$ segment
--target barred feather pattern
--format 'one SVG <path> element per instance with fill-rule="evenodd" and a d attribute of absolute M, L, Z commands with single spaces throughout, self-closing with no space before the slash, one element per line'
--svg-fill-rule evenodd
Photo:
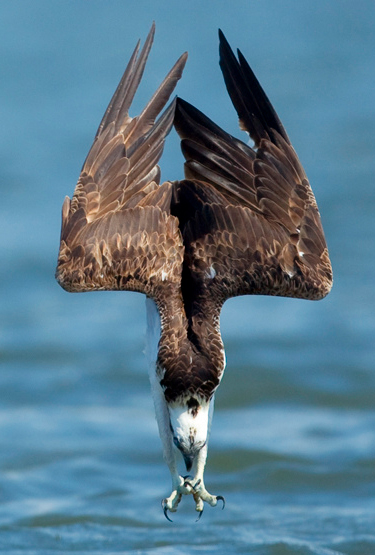
<path fill-rule="evenodd" d="M 254 148 L 228 134 L 193 106 L 179 98 L 163 109 L 182 74 L 186 59 L 186 53 L 175 64 L 139 116 L 130 117 L 129 109 L 142 77 L 154 34 L 153 25 L 141 51 L 138 43 L 97 131 L 94 141 L 85 161 L 72 198 L 66 197 L 63 205 L 61 239 L 56 277 L 62 287 L 73 292 L 100 290 L 129 290 L 142 292 L 155 301 L 162 322 L 157 362 L 157 375 L 167 403 L 187 402 L 190 397 L 207 401 L 211 399 L 221 379 L 225 365 L 224 349 L 220 333 L 220 310 L 227 298 L 246 294 L 282 296 L 314 300 L 323 298 L 332 287 L 332 270 L 317 204 L 304 170 L 277 114 L 241 52 L 236 57 L 220 31 L 220 64 L 228 92 L 239 118 L 240 127 L 254 139 Z M 166 138 L 173 123 L 181 139 L 181 147 L 185 160 L 185 180 L 160 184 L 159 162 Z"/>

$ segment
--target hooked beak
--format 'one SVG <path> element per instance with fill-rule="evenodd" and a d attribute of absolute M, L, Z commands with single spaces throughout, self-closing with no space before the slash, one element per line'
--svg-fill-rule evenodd
<path fill-rule="evenodd" d="M 188 454 L 183 453 L 183 458 L 185 463 L 186 469 L 189 472 L 191 470 L 193 463 L 194 459 L 194 455 Z"/>

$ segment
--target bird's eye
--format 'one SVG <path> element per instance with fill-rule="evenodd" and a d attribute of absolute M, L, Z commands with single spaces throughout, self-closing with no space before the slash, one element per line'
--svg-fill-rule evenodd
<path fill-rule="evenodd" d="M 175 435 L 173 438 L 173 441 L 175 445 L 179 450 L 180 448 L 180 443 L 177 437 Z"/>

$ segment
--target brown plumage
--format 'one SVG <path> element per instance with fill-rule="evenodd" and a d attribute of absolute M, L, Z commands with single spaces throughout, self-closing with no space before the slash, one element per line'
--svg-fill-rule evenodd
<path fill-rule="evenodd" d="M 188 179 L 175 185 L 172 212 L 179 220 L 185 247 L 185 259 L 182 286 L 185 310 L 189 320 L 189 337 L 200 353 L 206 353 L 209 360 L 221 360 L 222 345 L 218 339 L 219 317 L 222 305 L 230 297 L 248 294 L 283 296 L 315 300 L 323 298 L 332 287 L 332 271 L 317 204 L 303 168 L 277 115 L 255 76 L 240 52 L 238 62 L 224 36 L 220 31 L 220 63 L 227 88 L 238 114 L 241 128 L 249 132 L 255 144 L 255 150 L 226 133 L 195 108 L 181 99 L 177 100 L 175 126 L 182 140 L 181 147 L 186 160 L 184 173 Z M 213 380 L 205 382 L 204 391 L 206 396 L 212 395 Z"/>
<path fill-rule="evenodd" d="M 255 150 L 227 134 L 196 109 L 182 100 L 178 101 L 174 124 L 182 140 L 182 150 L 186 159 L 185 174 L 191 181 L 181 182 L 178 187 L 178 201 L 185 213 L 183 233 L 186 255 L 193 279 L 201 283 L 207 282 L 206 276 L 213 272 L 215 276 L 210 287 L 205 288 L 206 294 L 222 302 L 231 297 L 244 294 L 279 295 L 310 299 L 320 299 L 328 293 L 332 284 L 332 273 L 325 240 L 315 199 L 304 171 L 281 123 L 264 92 L 240 52 L 238 62 L 222 34 L 220 34 L 220 62 L 227 88 L 240 119 L 240 127 L 249 132 L 255 143 Z"/>
<path fill-rule="evenodd" d="M 243 294 L 274 295 L 321 300 L 332 286 L 332 271 L 317 205 L 307 178 L 282 124 L 255 76 L 240 52 L 237 59 L 220 31 L 220 63 L 227 89 L 239 117 L 240 127 L 254 139 L 254 148 L 231 136 L 186 101 L 177 99 L 159 116 L 182 74 L 187 55 L 182 55 L 139 116 L 129 117 L 129 108 L 141 79 L 154 36 L 154 24 L 140 53 L 138 44 L 101 122 L 81 172 L 72 200 L 67 196 L 63 204 L 61 239 L 56 278 L 66 291 L 127 290 L 142 292 L 155 301 L 161 324 L 158 352 L 151 375 L 157 418 L 174 488 L 172 495 L 163 502 L 164 512 L 176 510 L 182 494 L 193 494 L 197 509 L 201 514 L 204 501 L 214 506 L 220 497 L 211 496 L 204 488 L 203 477 L 212 400 L 226 365 L 219 325 L 221 307 L 228 298 Z M 173 122 L 181 138 L 181 146 L 185 159 L 185 181 L 160 183 L 159 159 Z M 178 475 L 172 452 L 173 443 L 182 451 L 188 471 L 195 464 L 195 486 Z"/>
<path fill-rule="evenodd" d="M 230 297 L 246 294 L 277 295 L 319 300 L 329 292 L 332 281 L 332 272 L 316 202 L 302 166 L 276 113 L 242 54 L 237 59 L 220 31 L 220 63 L 227 88 L 238 114 L 241 128 L 249 132 L 255 143 L 255 150 L 226 133 L 195 108 L 181 99 L 173 102 L 155 123 L 182 73 L 187 54 L 180 58 L 139 116 L 131 119 L 128 111 L 142 76 L 154 35 L 154 25 L 140 54 L 138 44 L 97 131 L 93 145 L 86 159 L 72 199 L 66 197 L 63 207 L 60 251 L 56 276 L 61 286 L 70 291 L 109 290 L 127 290 L 140 291 L 155 299 L 163 321 L 159 358 L 166 398 L 171 401 L 189 391 L 210 398 L 218 384 L 223 367 L 222 344 L 219 334 L 219 315 L 223 303 Z M 185 181 L 160 183 L 159 160 L 174 118 L 185 160 Z"/>
<path fill-rule="evenodd" d="M 139 56 L 139 42 L 135 49 L 118 87 L 107 109 L 96 134 L 94 142 L 83 166 L 72 200 L 66 197 L 63 206 L 60 250 L 56 275 L 58 281 L 65 290 L 76 292 L 94 290 L 130 290 L 143 292 L 152 296 L 156 287 L 173 283 L 179 283 L 184 250 L 177 219 L 170 215 L 172 184 L 168 182 L 160 185 L 160 171 L 157 163 L 162 153 L 165 138 L 173 124 L 175 101 L 168 107 L 155 124 L 156 118 L 165 105 L 182 74 L 187 55 L 181 56 L 143 111 L 138 117 L 130 118 L 128 111 L 142 76 L 154 35 L 154 24 Z"/>

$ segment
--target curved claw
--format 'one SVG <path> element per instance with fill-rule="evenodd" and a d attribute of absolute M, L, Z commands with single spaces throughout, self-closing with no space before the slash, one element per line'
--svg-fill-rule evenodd
<path fill-rule="evenodd" d="M 197 519 L 196 520 L 197 523 L 200 519 L 203 513 L 203 508 L 199 513 L 199 515 Z"/>
<path fill-rule="evenodd" d="M 223 504 L 222 509 L 222 511 L 225 507 L 225 498 L 223 496 L 219 495 L 220 496 L 216 496 L 217 501 L 220 501 L 218 500 L 222 501 Z"/>
<path fill-rule="evenodd" d="M 200 485 L 201 481 L 201 479 L 199 479 L 192 488 L 195 492 L 196 490 L 196 488 Z"/>
<path fill-rule="evenodd" d="M 165 503 L 165 500 L 162 500 L 162 506 L 164 515 L 168 521 L 173 522 L 172 520 L 168 515 L 168 509 Z"/>

